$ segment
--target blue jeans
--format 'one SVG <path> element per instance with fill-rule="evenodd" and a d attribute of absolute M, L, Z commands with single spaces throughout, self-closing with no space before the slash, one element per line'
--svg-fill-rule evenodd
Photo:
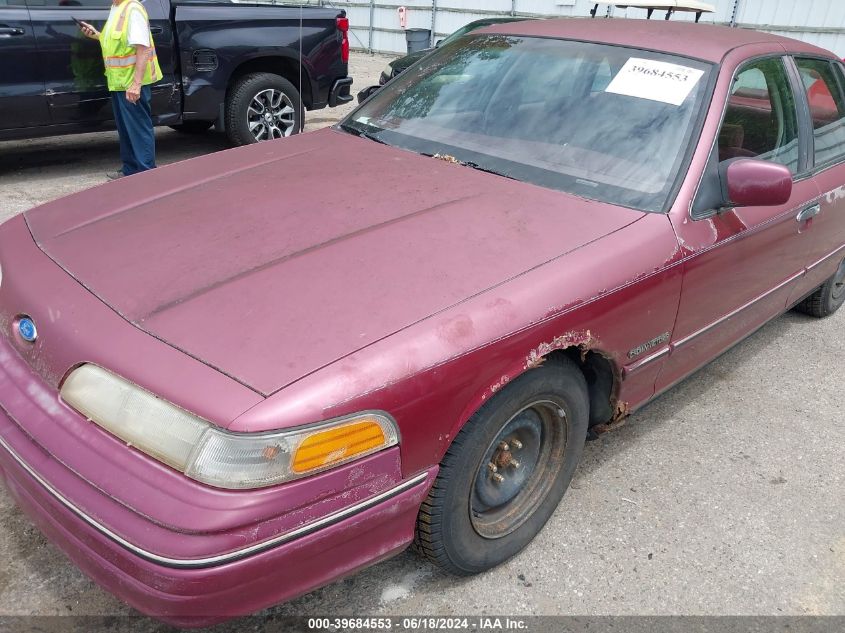
<path fill-rule="evenodd" d="M 123 164 L 122 171 L 124 175 L 131 175 L 143 171 L 155 168 L 155 140 L 151 114 L 151 86 L 142 86 L 140 99 L 134 104 L 128 102 L 125 91 L 117 91 L 111 92 L 112 104 L 120 142 L 120 153 Z"/>

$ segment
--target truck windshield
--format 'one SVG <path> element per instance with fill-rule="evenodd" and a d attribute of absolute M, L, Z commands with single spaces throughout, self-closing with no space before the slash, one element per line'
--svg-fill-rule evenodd
<path fill-rule="evenodd" d="M 532 184 L 646 211 L 664 211 L 690 144 L 707 88 L 711 65 L 700 61 L 631 48 L 563 40 L 490 34 L 470 36 L 440 49 L 389 84 L 346 119 L 340 128 L 378 141 L 423 154 L 435 155 Z"/>

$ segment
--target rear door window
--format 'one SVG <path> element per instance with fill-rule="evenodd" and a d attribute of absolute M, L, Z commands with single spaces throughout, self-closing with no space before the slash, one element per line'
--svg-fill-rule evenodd
<path fill-rule="evenodd" d="M 795 59 L 807 97 L 814 133 L 814 145 L 815 165 L 822 166 L 845 159 L 845 98 L 843 94 L 843 78 L 840 66 L 827 60 L 804 58 Z"/>

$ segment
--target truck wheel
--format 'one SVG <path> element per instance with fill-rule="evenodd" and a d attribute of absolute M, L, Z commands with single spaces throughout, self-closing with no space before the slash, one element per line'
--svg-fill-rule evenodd
<path fill-rule="evenodd" d="M 845 260 L 842 261 L 836 273 L 812 294 L 794 307 L 798 311 L 819 318 L 830 316 L 840 308 L 845 302 Z"/>
<path fill-rule="evenodd" d="M 564 358 L 553 360 L 520 376 L 487 402 L 467 423 L 457 436 L 443 458 L 438 476 L 419 512 L 415 537 L 415 548 L 446 571 L 459 575 L 478 573 L 498 565 L 522 550 L 538 533 L 554 511 L 570 483 L 584 446 L 589 418 L 588 390 L 583 374 L 572 361 Z"/>
<path fill-rule="evenodd" d="M 282 77 L 274 74 L 261 72 L 248 74 L 238 80 L 230 90 L 227 98 L 225 111 L 227 136 L 234 145 L 242 145 L 287 137 L 300 132 L 303 128 L 304 114 L 299 94 L 293 84 Z"/>
<path fill-rule="evenodd" d="M 169 126 L 172 129 L 178 132 L 188 134 L 201 134 L 207 131 L 214 125 L 214 121 L 205 121 L 192 120 L 188 121 L 184 121 L 181 123 Z"/>

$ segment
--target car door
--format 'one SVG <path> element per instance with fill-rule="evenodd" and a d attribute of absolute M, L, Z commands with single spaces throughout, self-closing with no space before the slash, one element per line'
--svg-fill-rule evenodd
<path fill-rule="evenodd" d="M 35 39 L 27 7 L 22 0 L 0 0 L 0 62 L 3 66 L 0 79 L 0 130 L 7 130 L 46 125 L 49 121 L 44 90 L 44 84 L 39 66 Z"/>
<path fill-rule="evenodd" d="M 45 74 L 46 91 L 52 122 L 56 124 L 89 124 L 94 127 L 113 118 L 99 43 L 82 36 L 73 18 L 88 22 L 101 31 L 107 19 L 111 5 L 110 0 L 27 0 L 30 6 L 33 25 Z M 178 92 L 174 97 L 174 69 L 172 55 L 172 36 L 168 14 L 160 0 L 148 0 L 144 5 L 149 15 L 157 54 L 162 67 L 163 79 L 153 87 L 153 114 L 158 116 L 170 114 L 179 108 Z"/>
<path fill-rule="evenodd" d="M 810 260 L 806 276 L 796 290 L 793 303 L 823 283 L 835 273 L 845 258 L 845 160 L 845 74 L 841 63 L 830 59 L 795 56 L 794 61 L 804 89 L 803 100 L 812 129 L 813 150 L 811 154 L 813 165 L 813 177 L 822 194 L 818 201 L 818 214 L 809 221 L 812 234 Z"/>
<path fill-rule="evenodd" d="M 665 389 L 707 362 L 784 310 L 792 293 L 808 262 L 812 238 L 807 223 L 796 220 L 799 212 L 817 202 L 819 195 L 815 180 L 807 174 L 806 130 L 802 130 L 794 88 L 795 80 L 787 69 L 787 57 L 771 56 L 750 61 L 739 67 L 734 75 L 719 131 L 712 153 L 711 164 L 743 157 L 785 164 L 793 172 L 793 189 L 790 199 L 783 205 L 734 208 L 703 213 L 697 208 L 690 217 L 672 218 L 680 243 L 686 252 L 682 295 L 668 359 L 658 380 L 658 389 Z"/>

